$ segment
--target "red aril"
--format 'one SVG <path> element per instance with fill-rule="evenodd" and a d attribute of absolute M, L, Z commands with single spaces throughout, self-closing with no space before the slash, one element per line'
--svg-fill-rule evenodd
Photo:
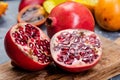
<path fill-rule="evenodd" d="M 15 64 L 17 66 L 26 70 L 33 71 L 40 70 L 44 68 L 49 64 L 51 60 L 50 59 L 50 52 L 49 47 L 50 47 L 49 43 L 50 39 L 44 34 L 42 30 L 35 26 L 27 23 L 19 23 L 17 24 L 12 27 L 11 28 L 7 33 L 5 37 L 4 44 L 5 42 L 5 49 L 7 53 L 7 55 L 11 58 L 13 65 Z"/>
<path fill-rule="evenodd" d="M 82 5 L 82 4 L 75 2 L 67 2 L 63 3 L 59 5 L 54 8 L 53 8 L 48 17 L 46 21 L 47 31 L 48 34 L 50 38 L 57 32 L 64 29 L 74 28 L 77 29 L 75 28 L 80 29 L 85 29 L 89 30 L 94 31 L 94 26 L 95 24 L 93 16 L 89 9 Z"/>
<path fill-rule="evenodd" d="M 25 7 L 29 5 L 42 5 L 45 0 L 33 0 L 35 1 L 31 0 L 21 0 L 19 6 L 19 11 L 20 11 Z"/>
<path fill-rule="evenodd" d="M 56 64 L 63 69 L 70 72 L 78 72 L 82 71 L 87 70 L 95 66 L 98 62 L 101 57 L 102 53 L 101 42 L 99 37 L 98 36 L 98 35 L 91 31 L 80 29 L 65 29 L 67 30 L 62 30 L 58 32 L 51 38 L 50 47 L 51 55 Z"/>

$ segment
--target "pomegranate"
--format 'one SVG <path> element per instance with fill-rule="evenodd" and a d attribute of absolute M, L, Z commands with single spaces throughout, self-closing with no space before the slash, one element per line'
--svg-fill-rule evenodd
<path fill-rule="evenodd" d="M 35 71 L 40 70 L 46 67 L 50 62 L 51 61 L 50 56 L 50 42 L 49 44 L 50 39 L 44 34 L 42 30 L 41 30 L 37 27 L 31 24 L 25 23 L 19 23 L 17 24 L 12 27 L 11 28 L 7 33 L 5 37 L 4 44 L 5 42 L 5 49 L 7 53 L 7 54 L 11 59 L 14 66 L 14 64 L 21 68 L 26 69 L 24 70 Z"/>
<path fill-rule="evenodd" d="M 95 24 L 93 16 L 89 9 L 81 4 L 76 2 L 71 2 L 73 1 L 69 2 L 70 1 L 62 3 L 61 4 L 53 8 L 48 17 L 45 23 L 46 23 L 48 36 L 51 38 L 55 33 L 61 30 L 66 29 L 74 28 L 77 29 L 75 28 L 80 29 L 85 29 L 89 30 L 94 31 L 94 26 Z"/>
<path fill-rule="evenodd" d="M 19 5 L 19 11 L 20 11 L 25 7 L 31 5 L 42 5 L 45 0 L 33 0 L 35 1 L 31 0 L 21 0 L 20 4 Z"/>
<path fill-rule="evenodd" d="M 80 29 L 65 29 L 67 30 L 62 30 L 58 32 L 51 38 L 50 47 L 51 55 L 56 64 L 59 66 L 63 69 L 70 72 L 78 72 L 90 69 L 96 65 L 100 59 L 102 54 L 101 42 L 99 37 L 98 36 L 98 35 L 91 31 Z"/>
<path fill-rule="evenodd" d="M 18 13 L 18 17 L 17 18 L 18 22 L 25 22 L 33 24 L 39 27 L 45 22 L 47 15 L 43 7 L 39 5 L 32 5 L 28 6 L 23 9 Z"/>

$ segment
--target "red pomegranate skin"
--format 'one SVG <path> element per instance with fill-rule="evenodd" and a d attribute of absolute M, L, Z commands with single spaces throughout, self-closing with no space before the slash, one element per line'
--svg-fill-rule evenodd
<path fill-rule="evenodd" d="M 20 4 L 19 5 L 19 12 L 25 7 L 29 5 L 38 5 L 36 4 L 42 5 L 45 0 L 33 0 L 35 1 L 31 0 L 21 0 Z"/>
<path fill-rule="evenodd" d="M 92 14 L 89 9 L 82 5 L 82 4 L 74 2 L 67 2 L 63 3 L 59 5 L 54 8 L 53 9 L 49 15 L 47 21 L 46 19 L 47 32 L 50 38 L 57 32 L 61 30 L 66 29 L 74 28 L 77 29 L 75 28 L 82 29 L 86 29 L 92 31 L 94 31 L 94 27 L 95 23 L 94 18 Z"/>
<path fill-rule="evenodd" d="M 85 66 L 81 67 L 83 66 L 79 67 L 71 67 L 73 68 L 69 67 L 68 67 L 60 65 L 56 62 L 55 62 L 57 66 L 58 66 L 62 69 L 69 72 L 76 73 L 85 71 L 90 69 L 94 67 L 92 66 L 96 66 L 94 65 L 98 64 L 99 61 L 97 61 L 97 62 L 88 66 Z"/>
<path fill-rule="evenodd" d="M 10 30 L 9 30 L 6 35 L 4 41 L 5 49 L 7 54 L 10 58 L 13 63 L 16 63 L 14 64 L 21 68 L 29 71 L 37 71 L 42 69 L 46 67 L 50 62 L 46 64 L 40 64 L 34 61 L 26 55 L 23 53 L 24 52 L 20 50 L 19 47 L 18 48 L 14 42 L 13 42 L 11 37 L 10 34 Z"/>

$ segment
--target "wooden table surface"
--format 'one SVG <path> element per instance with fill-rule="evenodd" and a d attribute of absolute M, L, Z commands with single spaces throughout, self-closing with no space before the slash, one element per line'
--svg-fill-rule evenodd
<path fill-rule="evenodd" d="M 16 20 L 18 12 L 18 8 L 20 0 L 4 0 L 9 4 L 8 9 L 6 12 L 6 15 L 3 15 L 0 19 L 0 64 L 2 64 L 8 61 L 10 61 L 7 55 L 6 54 L 4 47 L 4 37 L 9 28 L 13 25 L 17 23 L 17 20 Z M 95 27 L 95 32 L 101 35 L 103 35 L 103 36 L 112 40 L 114 40 L 119 37 L 120 37 L 120 31 L 118 32 L 109 32 L 102 30 L 97 24 Z M 111 80 L 120 80 L 120 75 L 116 75 L 116 76 L 110 79 Z M 41 27 L 44 32 L 46 32 L 45 26 L 43 26 Z"/>

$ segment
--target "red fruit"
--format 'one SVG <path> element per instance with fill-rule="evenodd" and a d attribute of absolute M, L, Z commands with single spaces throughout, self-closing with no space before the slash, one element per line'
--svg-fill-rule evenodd
<path fill-rule="evenodd" d="M 20 11 L 17 17 L 18 22 L 23 22 L 30 23 L 39 27 L 45 22 L 47 15 L 43 7 L 39 5 L 31 5 L 26 7 Z"/>
<path fill-rule="evenodd" d="M 64 29 L 74 28 L 77 29 L 75 28 L 81 29 L 85 29 L 89 30 L 94 31 L 94 26 L 95 24 L 93 16 L 89 9 L 79 3 L 75 2 L 66 2 L 64 3 L 63 3 L 59 5 L 54 8 L 53 9 L 49 15 L 46 21 L 47 31 L 48 35 L 51 37 L 57 32 Z"/>
<path fill-rule="evenodd" d="M 82 71 L 87 70 L 95 66 L 98 62 L 101 57 L 102 53 L 101 42 L 98 36 L 98 35 L 91 31 L 78 29 L 65 29 L 67 30 L 62 30 L 56 33 L 52 38 L 50 44 L 51 55 L 56 64 L 62 68 L 63 69 L 70 72 L 78 72 Z"/>
<path fill-rule="evenodd" d="M 13 62 L 11 63 L 13 63 L 19 67 L 20 67 L 27 70 L 32 71 L 40 70 L 46 67 L 50 62 L 50 54 L 49 45 L 50 47 L 49 42 L 49 38 L 44 34 L 42 30 L 41 30 L 35 26 L 27 23 L 19 23 L 17 24 L 12 27 L 11 28 L 7 33 L 5 37 L 4 44 L 5 42 L 5 49 L 7 53 L 7 54 L 11 59 Z"/>
<path fill-rule="evenodd" d="M 37 4 L 42 5 L 45 0 L 33 0 L 35 1 L 31 0 L 21 0 L 20 4 L 19 5 L 19 11 L 20 11 L 25 7 L 29 5 L 39 5 Z"/>

